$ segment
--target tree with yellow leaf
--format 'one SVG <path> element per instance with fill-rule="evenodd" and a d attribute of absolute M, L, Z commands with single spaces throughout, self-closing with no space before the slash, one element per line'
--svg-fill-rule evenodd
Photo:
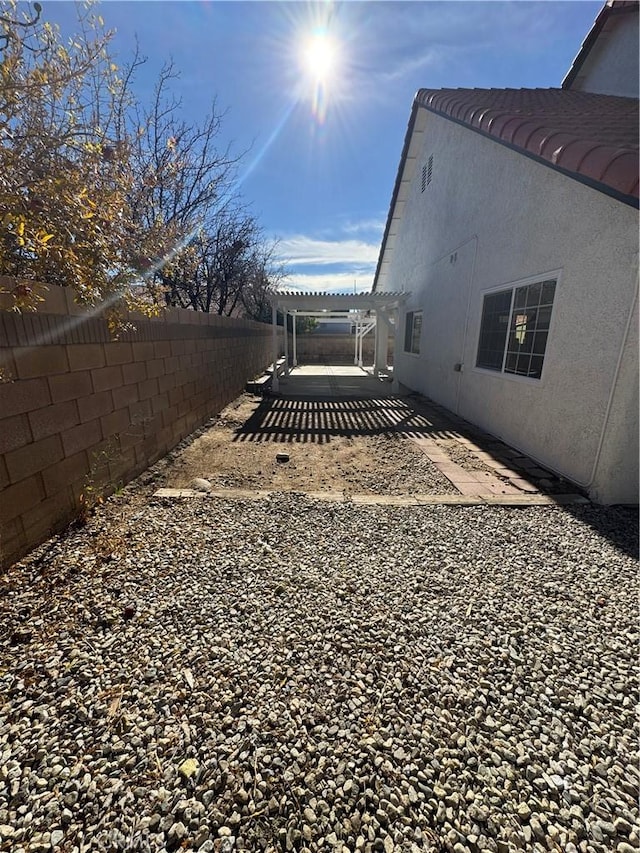
<path fill-rule="evenodd" d="M 77 300 L 89 304 L 115 302 L 121 295 L 137 307 L 155 304 L 139 286 L 134 299 L 128 286 L 133 280 L 142 281 L 131 253 L 132 240 L 129 205 L 133 179 L 129 165 L 131 144 L 126 134 L 124 116 L 131 102 L 127 77 L 121 77 L 108 52 L 110 35 L 90 9 L 80 12 L 79 34 L 64 46 L 57 29 L 41 19 L 41 6 L 2 2 L 0 6 L 0 273 L 18 280 L 13 292 L 16 308 L 32 308 L 36 297 L 24 280 L 56 283 L 74 288 Z M 160 257 L 170 237 L 157 231 L 140 241 Z"/>
<path fill-rule="evenodd" d="M 273 249 L 265 246 L 260 227 L 234 193 L 236 169 L 241 158 L 219 143 L 222 119 L 214 104 L 200 125 L 185 122 L 180 116 L 180 102 L 173 97 L 170 86 L 177 73 L 171 64 L 162 69 L 150 105 L 140 105 L 133 96 L 133 80 L 142 60 L 137 53 L 122 72 L 109 54 L 110 34 L 90 6 L 78 9 L 78 35 L 63 45 L 58 29 L 42 19 L 41 6 L 0 0 L 0 273 L 14 281 L 10 291 L 16 310 L 36 308 L 38 297 L 33 281 L 72 287 L 78 302 L 121 310 L 123 306 L 155 314 L 165 303 L 224 314 L 261 312 L 267 289 L 281 272 L 272 264 Z"/>

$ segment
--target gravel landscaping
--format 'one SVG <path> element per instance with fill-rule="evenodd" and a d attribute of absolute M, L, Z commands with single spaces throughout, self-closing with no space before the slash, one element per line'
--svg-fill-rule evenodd
<path fill-rule="evenodd" d="M 189 487 L 197 476 L 207 478 L 214 487 L 278 491 L 361 493 L 397 495 L 428 494 L 458 494 L 457 489 L 433 464 L 421 449 L 405 435 L 394 431 L 394 422 L 401 416 L 406 430 L 411 430 L 413 410 L 403 401 L 381 400 L 375 415 L 359 401 L 341 401 L 339 413 L 332 413 L 329 403 L 275 400 L 265 401 L 244 393 L 206 426 L 191 436 L 174 452 L 161 480 L 164 486 L 175 488 Z M 276 457 L 279 451 L 286 451 L 290 458 L 286 465 L 279 464 Z M 325 405 L 321 415 L 314 409 L 313 405 Z M 277 405 L 297 407 L 280 412 Z"/>
<path fill-rule="evenodd" d="M 10 851 L 289 851 L 536 851 L 630 853 L 638 848 L 638 767 L 636 718 L 638 639 L 637 517 L 629 511 L 602 508 L 388 507 L 319 502 L 293 492 L 248 502 L 212 499 L 155 500 L 139 486 L 107 501 L 85 527 L 46 544 L 0 578 L 0 849 Z"/>

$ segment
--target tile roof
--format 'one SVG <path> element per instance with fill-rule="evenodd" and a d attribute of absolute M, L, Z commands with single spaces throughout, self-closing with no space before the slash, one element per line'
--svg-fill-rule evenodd
<path fill-rule="evenodd" d="M 413 108 L 422 107 L 496 139 L 514 149 L 546 162 L 576 178 L 586 178 L 589 184 L 610 194 L 638 197 L 638 103 L 636 99 L 558 89 L 450 89 L 432 90 L 420 89 L 416 96 Z"/>
<path fill-rule="evenodd" d="M 638 99 L 551 88 L 547 89 L 463 89 L 419 90 L 414 99 L 402 150 L 373 284 L 373 291 L 385 283 L 392 224 L 397 213 L 396 204 L 401 209 L 403 179 L 407 162 L 416 156 L 411 152 L 415 134 L 418 138 L 425 128 L 419 117 L 422 109 L 445 117 L 588 185 L 628 205 L 638 208 Z"/>

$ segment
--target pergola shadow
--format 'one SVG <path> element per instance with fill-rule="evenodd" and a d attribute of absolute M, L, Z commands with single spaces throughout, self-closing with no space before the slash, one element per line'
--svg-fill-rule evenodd
<path fill-rule="evenodd" d="M 451 438 L 457 435 L 449 430 L 449 424 L 443 419 L 429 417 L 416 411 L 404 398 L 392 397 L 341 399 L 308 396 L 304 397 L 276 397 L 264 398 L 249 419 L 235 431 L 233 442 L 328 443 L 333 437 L 384 436 L 399 435 L 408 438 L 429 437 L 438 438 Z"/>

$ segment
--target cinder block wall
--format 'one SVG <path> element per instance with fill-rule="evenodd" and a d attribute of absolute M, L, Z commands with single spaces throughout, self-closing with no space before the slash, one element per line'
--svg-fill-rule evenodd
<path fill-rule="evenodd" d="M 137 330 L 125 332 L 113 341 L 105 320 L 75 305 L 68 289 L 50 287 L 37 313 L 20 314 L 0 309 L 0 564 L 7 566 L 78 515 L 82 494 L 90 500 L 99 494 L 106 494 L 135 477 L 243 391 L 246 381 L 264 369 L 272 360 L 271 326 L 182 310 L 169 310 L 156 319 L 133 318 Z"/>
<path fill-rule="evenodd" d="M 355 336 L 347 334 L 330 335 L 309 333 L 297 334 L 296 345 L 298 360 L 300 364 L 328 363 L 341 364 L 353 364 L 355 349 Z M 373 365 L 375 344 L 374 331 L 363 338 L 363 365 L 368 366 Z M 393 357 L 394 339 L 390 336 L 388 344 L 388 364 L 393 365 Z M 290 333 L 289 348 L 289 354 L 292 358 L 292 342 Z"/>

